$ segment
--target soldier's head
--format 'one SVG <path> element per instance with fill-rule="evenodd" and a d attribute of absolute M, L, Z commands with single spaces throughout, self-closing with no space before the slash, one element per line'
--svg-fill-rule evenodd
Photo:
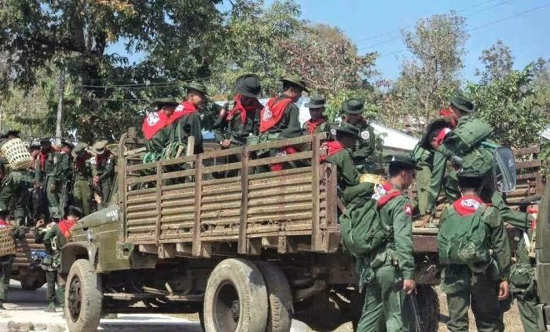
<path fill-rule="evenodd" d="M 42 139 L 40 142 L 40 150 L 45 153 L 50 152 L 52 148 L 51 141 L 48 139 Z"/>
<path fill-rule="evenodd" d="M 61 145 L 61 151 L 64 153 L 70 154 L 73 148 L 73 144 L 68 141 L 64 140 L 62 140 Z"/>
<path fill-rule="evenodd" d="M 192 82 L 186 86 L 187 89 L 186 100 L 191 103 L 198 107 L 202 106 L 206 101 L 207 94 L 207 90 L 205 85 L 199 82 Z"/>
<path fill-rule="evenodd" d="M 260 80 L 258 76 L 254 74 L 246 74 L 239 77 L 236 81 L 235 92 L 241 96 L 241 104 L 246 107 L 257 103 L 257 99 L 261 92 L 261 87 Z"/>
<path fill-rule="evenodd" d="M 325 110 L 325 98 L 322 96 L 312 96 L 310 99 L 309 103 L 305 105 L 305 106 L 309 108 L 309 110 L 310 116 L 312 120 L 317 120 L 323 117 L 323 114 Z"/>
<path fill-rule="evenodd" d="M 299 100 L 302 95 L 303 91 L 309 92 L 306 83 L 301 79 L 293 76 L 289 77 L 281 78 L 283 94 L 290 98 L 295 102 Z"/>
<path fill-rule="evenodd" d="M 416 170 L 419 169 L 413 159 L 406 155 L 392 155 L 389 161 L 388 172 L 391 184 L 397 185 L 404 190 L 408 188 L 413 182 L 415 178 L 416 174 Z"/>
<path fill-rule="evenodd" d="M 481 175 L 477 172 L 473 171 L 467 172 L 469 171 L 462 171 L 458 173 L 458 185 L 461 193 L 464 195 L 480 194 L 483 187 L 485 181 Z"/>
<path fill-rule="evenodd" d="M 9 140 L 9 139 L 18 138 L 20 137 L 20 132 L 21 131 L 12 129 L 13 130 L 8 130 L 4 136 L 5 138 Z"/>
<path fill-rule="evenodd" d="M 342 110 L 345 116 L 344 121 L 353 125 L 357 126 L 362 123 L 366 121 L 362 114 L 364 107 L 364 100 L 357 98 L 353 98 L 344 102 L 343 107 L 342 105 Z"/>
<path fill-rule="evenodd" d="M 449 109 L 453 112 L 448 115 L 448 117 L 453 120 L 456 121 L 463 116 L 470 114 L 474 112 L 474 106 L 473 102 L 466 98 L 460 95 L 457 95 L 451 99 L 450 105 Z"/>
<path fill-rule="evenodd" d="M 81 218 L 82 214 L 82 213 L 81 209 L 75 206 L 69 206 L 67 209 L 67 211 L 65 217 L 67 220 L 76 221 L 77 221 Z"/>
<path fill-rule="evenodd" d="M 99 140 L 93 144 L 91 151 L 94 155 L 104 155 L 108 151 L 106 147 L 108 143 L 108 141 L 106 140 Z"/>
<path fill-rule="evenodd" d="M 161 111 L 165 113 L 169 116 L 173 114 L 176 108 L 179 104 L 177 100 L 175 98 L 169 97 L 165 97 L 167 98 L 159 98 L 154 100 L 152 106 L 156 108 L 159 111 Z"/>
<path fill-rule="evenodd" d="M 340 142 L 344 147 L 349 148 L 355 146 L 357 139 L 359 135 L 359 129 L 354 126 L 346 123 L 342 123 L 338 127 L 331 129 L 331 133 L 336 137 L 336 140 Z"/>

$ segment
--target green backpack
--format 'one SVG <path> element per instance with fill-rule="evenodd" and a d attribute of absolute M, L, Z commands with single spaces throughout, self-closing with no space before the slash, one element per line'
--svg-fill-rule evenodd
<path fill-rule="evenodd" d="M 490 251 L 487 244 L 488 228 L 487 224 L 483 220 L 483 216 L 487 209 L 482 205 L 475 213 L 469 216 L 461 216 L 451 207 L 447 210 L 447 214 L 444 221 L 441 226 L 437 237 L 439 260 L 441 264 L 456 264 L 467 265 L 475 272 L 481 272 L 487 267 L 491 260 Z"/>
<path fill-rule="evenodd" d="M 358 257 L 364 256 L 369 254 L 386 242 L 391 235 L 391 227 L 383 223 L 376 200 L 371 198 L 367 200 L 364 204 L 359 204 L 351 206 L 347 210 L 340 218 L 340 232 L 342 244 L 353 256 Z"/>

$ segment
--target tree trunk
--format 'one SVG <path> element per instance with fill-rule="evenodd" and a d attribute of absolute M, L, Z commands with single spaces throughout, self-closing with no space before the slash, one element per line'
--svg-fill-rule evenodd
<path fill-rule="evenodd" d="M 56 144 L 61 145 L 62 133 L 63 110 L 63 103 L 65 87 L 65 69 L 62 65 L 58 82 L 58 90 L 59 96 L 57 108 L 56 125 Z"/>

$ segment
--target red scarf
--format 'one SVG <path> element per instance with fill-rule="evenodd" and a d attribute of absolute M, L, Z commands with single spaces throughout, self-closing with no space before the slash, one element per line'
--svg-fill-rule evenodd
<path fill-rule="evenodd" d="M 197 106 L 192 103 L 188 101 L 184 101 L 179 105 L 177 106 L 174 112 L 170 118 L 169 119 L 169 124 L 171 124 L 175 122 L 181 118 L 187 115 L 194 113 L 198 111 Z"/>
<path fill-rule="evenodd" d="M 479 207 L 485 204 L 480 198 L 474 195 L 465 195 L 453 203 L 453 207 L 457 213 L 461 216 L 469 216 L 475 213 Z"/>
<path fill-rule="evenodd" d="M 49 152 L 44 153 L 44 152 L 41 151 L 39 155 L 40 161 L 40 166 L 41 170 L 44 170 L 45 168 L 45 164 L 49 154 Z"/>
<path fill-rule="evenodd" d="M 77 170 L 81 170 L 87 159 L 88 160 L 91 156 L 91 154 L 87 152 L 81 154 L 79 154 L 76 159 L 75 162 L 75 169 Z"/>
<path fill-rule="evenodd" d="M 71 220 L 64 219 L 59 221 L 58 226 L 61 232 L 65 237 L 65 238 L 69 239 L 71 234 L 71 230 L 75 224 L 76 222 L 72 220 Z"/>
<path fill-rule="evenodd" d="M 158 111 L 149 113 L 145 118 L 142 125 L 142 131 L 146 139 L 149 140 L 154 137 L 157 133 L 168 125 L 169 125 L 169 118 L 163 110 Z"/>
<path fill-rule="evenodd" d="M 105 150 L 105 152 L 104 153 L 100 155 L 96 155 L 95 157 L 96 165 L 102 165 L 103 162 L 107 160 L 111 156 L 111 152 L 109 150 Z"/>
<path fill-rule="evenodd" d="M 385 191 L 385 194 L 380 197 L 377 201 L 377 205 L 380 209 L 382 207 L 396 197 L 400 195 L 401 195 L 401 191 L 397 190 L 393 186 L 390 182 L 385 182 L 382 186 Z"/>
<path fill-rule="evenodd" d="M 320 119 L 314 120 L 311 119 L 306 122 L 306 128 L 309 134 L 314 134 L 314 133 L 318 126 L 327 121 L 326 120 L 324 117 L 321 117 Z"/>
<path fill-rule="evenodd" d="M 270 129 L 276 125 L 280 122 L 288 105 L 294 101 L 290 98 L 284 97 L 282 99 L 278 98 L 273 98 L 269 99 L 268 104 L 261 110 L 260 117 L 260 133 L 263 133 Z"/>
<path fill-rule="evenodd" d="M 329 142 L 324 142 L 322 145 L 322 151 L 325 152 L 321 154 L 321 161 L 327 160 L 325 159 L 336 154 L 344 149 L 344 146 L 338 141 L 327 141 Z"/>
<path fill-rule="evenodd" d="M 448 121 L 452 127 L 452 128 L 456 128 L 457 124 L 455 120 L 452 116 L 454 115 L 454 112 L 449 108 L 445 109 L 441 109 L 440 111 L 440 115 Z"/>
<path fill-rule="evenodd" d="M 7 227 L 12 226 L 4 220 L 5 219 L 0 219 L 0 227 Z"/>
<path fill-rule="evenodd" d="M 436 143 L 437 145 L 441 145 L 443 142 L 448 133 L 452 132 L 450 128 L 442 128 L 438 134 L 436 138 Z"/>
<path fill-rule="evenodd" d="M 242 94 L 237 94 L 234 98 L 234 105 L 233 109 L 229 111 L 226 117 L 226 121 L 231 121 L 236 114 L 240 114 L 242 124 L 245 124 L 247 119 L 248 113 L 253 113 L 259 110 L 263 107 L 261 103 L 256 99 L 254 98 L 250 105 L 244 106 L 242 103 Z"/>

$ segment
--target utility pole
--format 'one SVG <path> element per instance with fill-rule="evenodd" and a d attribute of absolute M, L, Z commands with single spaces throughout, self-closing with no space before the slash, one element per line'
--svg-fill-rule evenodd
<path fill-rule="evenodd" d="M 62 63 L 60 70 L 60 74 L 58 82 L 58 93 L 59 93 L 57 109 L 56 124 L 56 144 L 61 145 L 62 132 L 63 110 L 63 105 L 65 86 L 65 68 Z"/>

